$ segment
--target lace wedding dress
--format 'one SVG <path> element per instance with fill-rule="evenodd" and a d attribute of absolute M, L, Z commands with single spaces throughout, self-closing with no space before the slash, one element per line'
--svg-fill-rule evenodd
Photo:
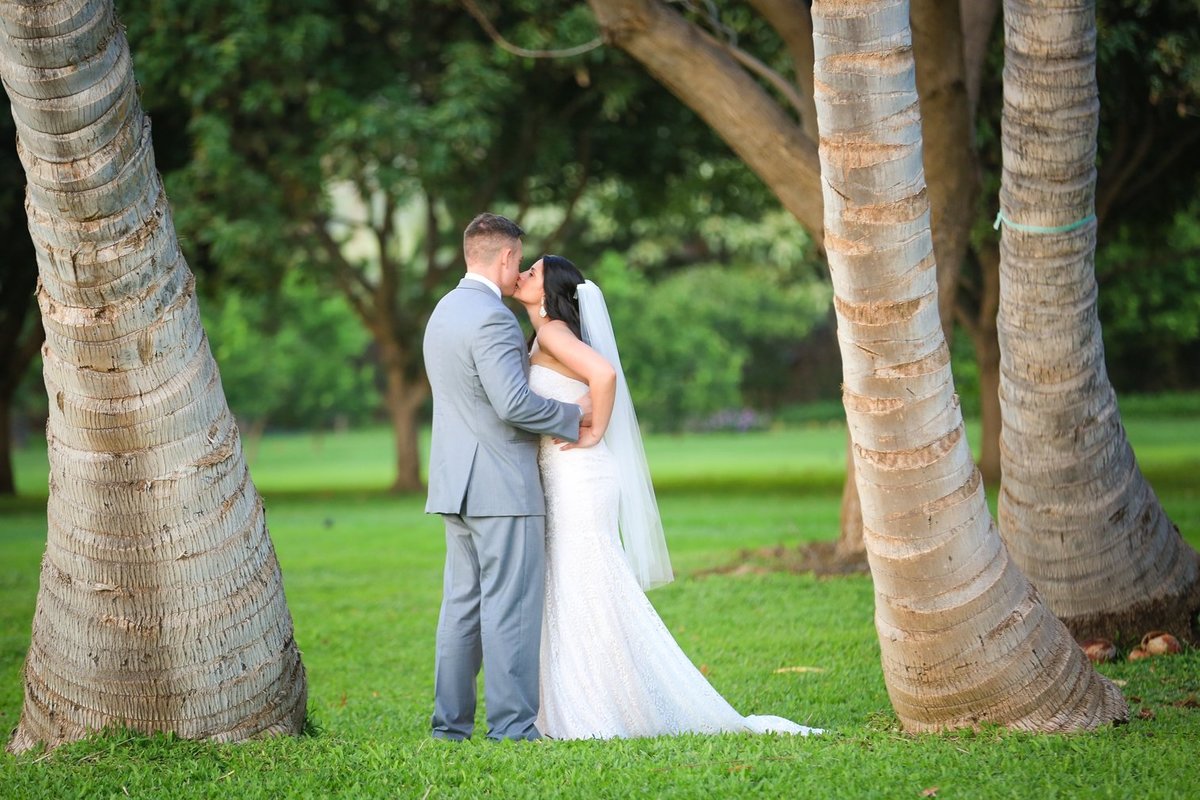
<path fill-rule="evenodd" d="M 715 690 L 681 650 L 640 587 L 625 558 L 618 532 L 618 489 L 616 465 L 606 445 L 563 451 L 546 436 L 539 448 L 539 464 L 546 496 L 546 591 L 540 659 L 541 708 L 536 724 L 541 733 L 557 739 L 637 737 L 684 733 L 749 732 L 819 733 L 820 729 L 808 728 L 776 716 L 741 716 Z M 570 402 L 586 391 L 587 385 L 542 365 L 531 367 L 530 386 L 538 395 Z"/>

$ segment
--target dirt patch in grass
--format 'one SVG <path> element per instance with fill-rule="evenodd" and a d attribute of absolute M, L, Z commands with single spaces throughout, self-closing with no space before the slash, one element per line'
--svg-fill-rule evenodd
<path fill-rule="evenodd" d="M 837 553 L 835 541 L 818 541 L 805 543 L 796 547 L 775 546 L 755 549 L 746 548 L 741 550 L 735 560 L 729 563 L 697 572 L 697 578 L 718 573 L 727 575 L 762 574 L 773 572 L 809 573 L 819 576 L 835 576 L 868 574 L 869 570 L 865 555 L 847 558 Z"/>

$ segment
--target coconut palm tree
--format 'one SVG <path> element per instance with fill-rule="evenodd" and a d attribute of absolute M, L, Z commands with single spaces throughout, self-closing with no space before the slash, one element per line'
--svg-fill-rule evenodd
<path fill-rule="evenodd" d="M 25 708 L 8 749 L 21 752 L 40 742 L 52 747 L 110 725 L 228 741 L 264 733 L 300 731 L 305 716 L 305 678 L 261 501 L 252 483 L 197 312 L 193 278 L 182 257 L 153 157 L 149 124 L 140 107 L 128 47 L 110 0 L 5 0 L 0 3 L 0 73 L 12 105 L 28 187 L 26 206 L 40 270 L 38 297 L 46 333 L 44 377 L 50 400 L 48 536 L 25 674 Z"/>
<path fill-rule="evenodd" d="M 1127 707 L 1117 687 L 1096 673 L 1059 620 L 1047 608 L 1007 554 L 988 511 L 980 475 L 971 458 L 950 371 L 949 354 L 939 320 L 936 273 L 922 160 L 922 144 L 907 1 L 839 2 L 814 2 L 815 78 L 827 249 L 834 287 L 844 374 L 844 402 L 852 439 L 867 551 L 876 593 L 876 614 L 885 680 L 893 704 L 905 728 L 919 732 L 991 722 L 1021 729 L 1052 731 L 1094 727 L 1127 717 Z"/>
<path fill-rule="evenodd" d="M 1002 482 L 998 512 L 1000 528 L 1014 559 L 1076 636 L 1133 640 L 1154 627 L 1189 636 L 1200 604 L 1200 558 L 1182 539 L 1139 469 L 1123 427 L 1105 367 L 1094 266 L 1097 227 L 1095 213 L 1096 147 L 1099 107 L 1095 70 L 1095 6 L 1078 0 L 1004 0 L 1005 50 L 1001 208 L 1002 225 L 998 331 L 1001 348 Z"/>
<path fill-rule="evenodd" d="M 777 73 L 722 32 L 721 11 L 711 2 L 701 9 L 683 3 L 686 15 L 674 4 L 651 0 L 587 0 L 606 41 L 622 49 L 696 113 L 737 153 L 817 242 L 824 240 L 812 81 L 812 30 L 808 0 L 750 0 L 749 4 L 786 47 L 792 65 L 786 76 Z M 912 7 L 920 65 L 918 89 L 922 96 L 932 208 L 938 232 L 935 239 L 941 276 L 942 318 L 951 324 L 960 264 L 964 259 L 978 191 L 978 166 L 971 135 L 972 97 L 977 95 L 987 37 L 998 0 L 976 0 L 960 5 L 939 0 L 913 0 Z M 851 563 L 865 559 L 855 481 L 848 471 L 844 485 L 840 537 L 835 550 L 839 561 Z M 985 403 L 984 463 L 1000 467 L 987 434 L 1000 419 Z M 785 100 L 781 105 L 757 79 L 765 79 Z M 975 338 L 986 346 L 989 340 L 984 336 Z"/>

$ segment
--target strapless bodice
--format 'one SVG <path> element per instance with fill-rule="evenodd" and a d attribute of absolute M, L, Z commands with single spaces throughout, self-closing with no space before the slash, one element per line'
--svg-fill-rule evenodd
<path fill-rule="evenodd" d="M 543 365 L 535 364 L 530 368 L 529 385 L 534 393 L 546 398 L 567 402 L 574 402 L 589 390 L 587 384 Z"/>

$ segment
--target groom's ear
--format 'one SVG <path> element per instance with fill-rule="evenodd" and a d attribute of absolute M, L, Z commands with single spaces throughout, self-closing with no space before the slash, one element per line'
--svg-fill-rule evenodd
<path fill-rule="evenodd" d="M 502 252 L 502 257 L 504 265 L 515 264 L 519 269 L 520 257 L 521 259 L 519 243 L 506 247 Z"/>

